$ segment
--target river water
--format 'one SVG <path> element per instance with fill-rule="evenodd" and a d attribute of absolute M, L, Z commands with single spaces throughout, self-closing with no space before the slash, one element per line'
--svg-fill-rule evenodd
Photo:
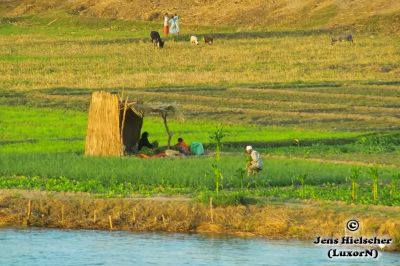
<path fill-rule="evenodd" d="M 44 266 L 51 265 L 110 265 L 114 266 L 123 265 L 219 265 L 305 265 L 309 266 L 338 265 L 382 265 L 396 266 L 400 265 L 400 253 L 379 253 L 378 259 L 366 258 L 328 259 L 327 255 L 328 247 L 314 246 L 311 241 L 307 242 L 291 241 L 272 241 L 254 238 L 241 238 L 214 236 L 194 234 L 140 233 L 136 233 L 116 231 L 112 232 L 102 231 L 73 230 L 31 229 L 20 230 L 16 229 L 1 229 L 0 234 L 0 266 L 19 265 L 23 266 L 38 265 Z"/>

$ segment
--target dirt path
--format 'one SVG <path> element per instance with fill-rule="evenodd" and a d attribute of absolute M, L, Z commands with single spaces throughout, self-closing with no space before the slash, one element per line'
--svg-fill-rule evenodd
<path fill-rule="evenodd" d="M 391 164 L 371 163 L 359 161 L 347 160 L 323 159 L 325 158 L 308 158 L 296 156 L 276 155 L 267 154 L 262 156 L 264 157 L 262 158 L 269 159 L 289 159 L 305 161 L 323 163 L 341 164 L 358 166 L 375 167 L 386 167 L 399 168 L 400 166 L 395 164 Z M 235 155 L 242 154 L 239 152 L 224 152 L 221 154 L 230 155 Z M 211 156 L 214 154 L 210 153 L 209 155 Z"/>
<path fill-rule="evenodd" d="M 278 159 L 290 159 L 307 161 L 325 163 L 342 164 L 358 166 L 377 167 L 389 167 L 398 168 L 399 166 L 392 164 L 387 164 L 371 163 L 356 161 L 344 160 L 346 161 L 340 160 L 327 159 L 313 158 L 308 158 L 292 156 L 274 155 L 268 155 L 264 156 L 267 158 Z"/>

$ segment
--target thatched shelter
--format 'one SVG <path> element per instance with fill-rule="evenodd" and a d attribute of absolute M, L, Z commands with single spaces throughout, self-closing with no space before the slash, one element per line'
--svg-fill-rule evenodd
<path fill-rule="evenodd" d="M 85 150 L 85 155 L 94 156 L 121 156 L 125 154 L 134 152 L 136 146 L 139 141 L 144 118 L 145 114 L 156 113 L 162 117 L 168 136 L 168 145 L 169 147 L 172 134 L 169 130 L 167 123 L 167 115 L 176 113 L 176 108 L 171 105 L 157 105 L 153 106 L 145 105 L 141 103 L 133 101 L 128 101 L 128 98 L 118 97 L 117 95 L 105 92 L 94 92 L 92 95 L 89 111 Z"/>

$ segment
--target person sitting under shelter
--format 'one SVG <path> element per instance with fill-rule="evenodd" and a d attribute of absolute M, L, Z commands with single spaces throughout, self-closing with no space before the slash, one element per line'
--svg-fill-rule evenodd
<path fill-rule="evenodd" d="M 257 173 L 261 171 L 263 167 L 263 162 L 259 153 L 250 146 L 246 146 L 246 153 L 250 155 L 250 157 L 246 167 L 248 174 L 253 174 Z"/>
<path fill-rule="evenodd" d="M 184 142 L 183 138 L 179 137 L 181 138 L 178 138 L 178 143 L 175 145 L 178 151 L 183 154 L 185 155 L 189 155 L 190 154 L 190 150 L 188 145 Z"/>
<path fill-rule="evenodd" d="M 158 147 L 157 142 L 150 143 L 148 139 L 149 134 L 146 130 L 145 132 L 143 132 L 138 144 L 138 150 L 140 151 L 143 147 L 147 147 L 151 149 L 156 148 Z"/>

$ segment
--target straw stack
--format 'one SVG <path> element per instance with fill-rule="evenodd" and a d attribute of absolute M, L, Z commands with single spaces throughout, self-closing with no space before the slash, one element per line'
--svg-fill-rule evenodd
<path fill-rule="evenodd" d="M 117 96 L 104 92 L 93 92 L 89 110 L 89 111 L 85 150 L 85 155 L 94 156 L 121 156 L 122 154 L 120 127 L 119 124 L 120 114 L 119 101 Z"/>

